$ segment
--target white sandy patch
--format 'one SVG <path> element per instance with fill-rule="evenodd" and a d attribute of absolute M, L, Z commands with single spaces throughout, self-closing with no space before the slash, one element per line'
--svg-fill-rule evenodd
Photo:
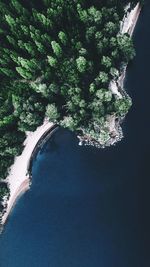
<path fill-rule="evenodd" d="M 116 81 L 112 80 L 109 85 L 109 88 L 113 94 L 118 96 L 119 99 L 122 98 L 122 94 L 118 91 L 118 87 Z"/>
<path fill-rule="evenodd" d="M 133 9 L 125 15 L 122 22 L 121 23 L 121 28 L 120 30 L 121 34 L 128 33 L 130 34 L 130 37 L 132 35 L 136 24 L 138 18 L 141 10 L 139 2 L 135 7 L 134 9 Z M 128 4 L 127 9 L 131 6 L 129 5 Z"/>
<path fill-rule="evenodd" d="M 29 164 L 32 153 L 37 143 L 44 133 L 53 126 L 53 123 L 47 122 L 49 121 L 44 121 L 43 125 L 42 125 L 36 129 L 36 131 L 27 133 L 27 137 L 24 142 L 25 147 L 21 155 L 15 158 L 14 164 L 11 166 L 9 175 L 6 179 L 9 185 L 10 192 L 10 196 L 7 202 L 7 206 L 5 214 L 3 216 L 2 220 L 2 224 L 4 224 L 14 203 L 16 199 L 20 194 L 28 189 L 29 189 L 30 182 L 29 178 L 28 169 L 28 164 Z"/>

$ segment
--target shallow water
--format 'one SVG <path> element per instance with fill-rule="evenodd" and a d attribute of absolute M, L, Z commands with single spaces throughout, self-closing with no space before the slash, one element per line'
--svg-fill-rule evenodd
<path fill-rule="evenodd" d="M 149 65 L 150 59 L 150 3 L 144 9 L 138 22 L 134 36 L 137 56 L 128 69 L 126 80 L 126 87 L 133 100 L 133 106 L 128 115 L 124 124 L 125 139 L 115 146 L 104 150 L 79 146 L 76 137 L 71 132 L 61 129 L 52 137 L 38 154 L 33 166 L 33 180 L 31 190 L 25 193 L 17 203 L 0 238 L 0 267 L 112 267 L 150 267 L 149 247 L 150 235 L 150 223 L 149 210 L 150 198 L 149 194 L 150 186 L 150 113 L 150 87 L 149 83 L 150 73 Z"/>

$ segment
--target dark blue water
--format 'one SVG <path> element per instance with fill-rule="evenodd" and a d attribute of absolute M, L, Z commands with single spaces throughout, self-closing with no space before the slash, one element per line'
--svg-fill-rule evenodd
<path fill-rule="evenodd" d="M 103 150 L 78 146 L 76 137 L 71 133 L 65 130 L 60 130 L 53 136 L 39 153 L 33 165 L 33 181 L 31 189 L 21 197 L 11 215 L 3 233 L 0 238 L 0 267 L 150 267 L 150 193 L 150 100 L 150 4 L 148 4 L 140 16 L 134 37 L 137 55 L 133 63 L 129 65 L 126 81 L 126 87 L 133 100 L 133 106 L 124 124 L 125 139 L 116 146 Z"/>

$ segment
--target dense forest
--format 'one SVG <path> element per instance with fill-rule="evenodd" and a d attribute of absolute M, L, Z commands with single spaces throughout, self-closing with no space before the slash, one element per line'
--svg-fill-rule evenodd
<path fill-rule="evenodd" d="M 101 133 L 101 129 L 105 129 L 103 138 L 108 135 L 105 125 L 106 118 L 108 114 L 115 114 L 117 118 L 124 116 L 131 105 L 131 99 L 125 94 L 120 100 L 109 90 L 109 84 L 112 79 L 117 78 L 120 73 L 120 67 L 129 62 L 134 57 L 135 53 L 132 41 L 128 34 L 121 35 L 120 30 L 120 22 L 124 15 L 124 7 L 129 1 L 111 0 L 5 0 L 0 0 L 0 116 L 0 177 L 1 181 L 0 194 L 1 200 L 2 196 L 6 194 L 7 187 L 2 179 L 6 178 L 10 166 L 13 162 L 15 156 L 21 153 L 26 131 L 34 131 L 43 121 L 46 116 L 49 120 L 98 141 Z M 130 1 L 133 6 L 139 1 Z"/>

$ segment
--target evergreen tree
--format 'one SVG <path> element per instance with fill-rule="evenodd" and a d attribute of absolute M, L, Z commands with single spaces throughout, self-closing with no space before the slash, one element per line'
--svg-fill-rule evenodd
<path fill-rule="evenodd" d="M 47 108 L 46 109 L 46 115 L 49 119 L 50 121 L 55 122 L 56 122 L 59 117 L 59 114 L 56 106 L 54 105 L 56 104 L 48 104 Z"/>
<path fill-rule="evenodd" d="M 123 35 L 119 34 L 120 22 L 124 14 L 124 7 L 130 1 L 112 0 L 101 1 L 79 0 L 71 1 L 57 0 L 27 1 L 12 0 L 8 1 L 4 1 L 0 0 L 0 34 L 1 38 L 0 53 L 0 71 L 1 79 L 0 84 L 1 88 L 0 93 L 0 156 L 4 157 L 0 165 L 0 177 L 6 176 L 8 167 L 12 164 L 15 155 L 19 154 L 22 149 L 21 145 L 25 137 L 24 132 L 28 130 L 32 131 L 43 122 L 44 117 L 47 116 L 50 121 L 56 122 L 63 126 L 75 131 L 81 130 L 90 139 L 94 139 L 98 142 L 105 142 L 108 138 L 109 133 L 105 126 L 108 115 L 115 114 L 116 118 L 124 116 L 128 111 L 131 105 L 131 100 L 126 95 L 119 99 L 111 91 L 109 85 L 111 79 L 117 79 L 120 74 L 120 67 L 125 64 L 134 57 L 135 53 L 132 40 L 127 33 Z M 138 1 L 134 0 L 130 4 L 135 5 Z"/>
<path fill-rule="evenodd" d="M 81 56 L 76 60 L 77 66 L 77 68 L 79 72 L 84 73 L 86 71 L 87 67 L 87 62 L 85 58 L 86 57 Z"/>
<path fill-rule="evenodd" d="M 51 43 L 52 49 L 55 55 L 59 58 L 62 54 L 62 50 L 59 44 L 60 43 L 55 42 L 57 41 L 52 41 Z"/>

